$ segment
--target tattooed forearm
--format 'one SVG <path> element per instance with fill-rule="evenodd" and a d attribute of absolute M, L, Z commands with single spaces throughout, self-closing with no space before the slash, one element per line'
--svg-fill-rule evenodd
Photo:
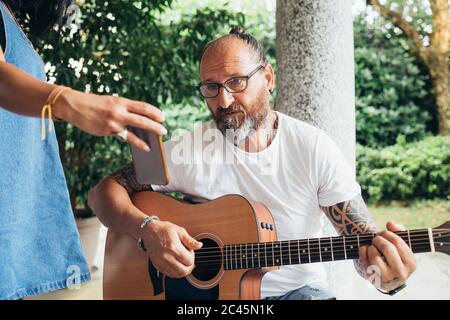
<path fill-rule="evenodd" d="M 142 185 L 137 182 L 135 174 L 134 167 L 132 163 L 128 164 L 128 165 L 114 173 L 110 177 L 114 179 L 118 183 L 125 188 L 130 196 L 137 192 L 146 191 L 152 191 L 151 185 Z"/>
<path fill-rule="evenodd" d="M 344 236 L 381 231 L 372 217 L 366 206 L 364 201 L 361 196 L 359 196 L 351 200 L 339 203 L 329 207 L 321 207 L 339 234 Z M 361 277 L 366 278 L 366 273 L 360 260 L 356 259 L 354 262 L 355 269 Z"/>
<path fill-rule="evenodd" d="M 339 203 L 329 207 L 321 207 L 339 234 L 344 236 L 381 231 L 369 212 L 361 196 L 354 198 L 354 199 Z"/>

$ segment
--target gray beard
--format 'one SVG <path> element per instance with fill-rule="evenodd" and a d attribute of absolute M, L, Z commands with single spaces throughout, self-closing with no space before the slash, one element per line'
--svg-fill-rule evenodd
<path fill-rule="evenodd" d="M 238 145 L 242 143 L 248 137 L 254 132 L 256 131 L 258 123 L 257 125 L 256 121 L 252 118 L 245 118 L 244 122 L 236 129 L 231 129 L 233 128 L 226 129 L 226 132 L 225 132 L 221 130 L 227 139 L 235 145 Z"/>
<path fill-rule="evenodd" d="M 247 139 L 250 135 L 254 133 L 262 126 L 267 126 L 267 122 L 269 118 L 269 109 L 268 107 L 264 114 L 260 117 L 245 117 L 243 122 L 236 129 L 237 124 L 234 119 L 230 119 L 217 124 L 217 126 L 222 133 L 226 138 L 228 140 L 235 145 L 239 145 Z"/>

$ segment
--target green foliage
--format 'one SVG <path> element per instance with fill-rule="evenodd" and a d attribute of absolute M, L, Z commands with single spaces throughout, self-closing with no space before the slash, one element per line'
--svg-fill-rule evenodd
<path fill-rule="evenodd" d="M 427 137 L 423 141 L 407 144 L 402 138 L 399 144 L 381 149 L 373 149 L 357 145 L 357 178 L 361 186 L 363 193 L 372 202 L 395 200 L 432 199 L 445 199 L 450 200 L 450 137 Z"/>
<path fill-rule="evenodd" d="M 198 71 L 198 61 L 204 45 L 211 39 L 217 36 L 222 29 L 231 25 L 241 25 L 245 23 L 243 14 L 237 13 L 230 13 L 222 9 L 215 10 L 203 9 L 188 15 L 182 15 L 179 21 L 167 23 L 161 20 L 163 13 L 170 9 L 172 1 L 155 0 L 151 1 L 86 0 L 81 8 L 82 15 L 79 30 L 65 30 L 61 39 L 57 39 L 56 34 L 51 34 L 45 39 L 35 40 L 47 65 L 49 80 L 80 90 L 103 94 L 112 94 L 149 102 L 159 107 L 168 114 L 166 125 L 170 131 L 177 127 L 190 127 L 186 119 L 183 126 L 181 118 L 191 112 L 190 120 L 204 120 L 207 116 L 206 107 L 196 91 L 195 85 L 199 82 Z M 89 189 L 104 176 L 111 173 L 130 160 L 128 146 L 110 138 L 92 137 L 65 123 L 58 123 L 57 128 L 60 145 L 60 152 L 66 175 L 74 209 L 86 208 L 86 196 Z"/>
<path fill-rule="evenodd" d="M 397 137 L 402 134 L 408 142 L 421 140 L 428 133 L 434 131 L 435 123 L 432 116 L 433 105 L 428 94 L 429 81 L 419 67 L 415 57 L 409 51 L 407 42 L 397 37 L 388 37 L 386 33 L 369 25 L 366 21 L 366 16 L 362 14 L 355 19 L 354 28 L 355 32 L 356 116 L 357 142 L 365 146 L 374 147 L 386 146 L 395 144 Z"/>
<path fill-rule="evenodd" d="M 161 108 L 166 116 L 165 126 L 170 133 L 163 139 L 168 139 L 176 128 L 191 129 L 194 124 L 210 119 L 210 114 L 203 100 L 196 91 L 195 85 L 199 82 L 198 63 L 204 45 L 210 40 L 229 31 L 232 26 L 241 25 L 265 45 L 269 60 L 276 70 L 275 55 L 275 19 L 274 8 L 263 7 L 263 1 L 242 2 L 194 1 L 153 0 L 149 1 L 85 0 L 81 8 L 80 30 L 65 30 L 62 37 L 58 39 L 55 34 L 49 34 L 46 39 L 34 40 L 47 64 L 47 71 L 50 80 L 79 90 L 102 94 L 112 94 L 149 102 Z M 357 141 L 365 146 L 376 147 L 390 145 L 402 140 L 402 144 L 420 139 L 429 132 L 436 129 L 435 108 L 429 95 L 429 81 L 415 59 L 409 53 L 408 43 L 397 35 L 395 29 L 388 25 L 369 25 L 364 19 L 364 13 L 354 21 L 357 101 Z M 92 137 L 65 123 L 56 123 L 60 145 L 60 151 L 69 187 L 73 207 L 77 210 L 86 208 L 86 197 L 88 190 L 102 178 L 130 161 L 128 146 L 112 138 Z M 359 147 L 359 173 L 364 191 L 377 201 L 399 194 L 394 184 L 400 181 L 402 197 L 411 197 L 409 187 L 419 184 L 419 179 L 425 179 L 422 173 L 415 184 L 409 183 L 399 162 L 397 167 L 375 155 L 385 152 Z M 429 183 L 426 177 L 422 191 L 426 197 L 433 197 L 442 189 L 439 183 Z M 414 198 L 419 192 L 413 191 Z M 448 185 L 448 170 L 446 180 Z"/>

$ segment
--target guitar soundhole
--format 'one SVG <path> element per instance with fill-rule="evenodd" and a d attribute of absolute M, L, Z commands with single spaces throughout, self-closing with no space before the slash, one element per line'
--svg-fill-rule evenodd
<path fill-rule="evenodd" d="M 222 254 L 221 250 L 219 246 L 214 240 L 205 238 L 200 240 L 203 244 L 202 248 L 196 251 L 195 256 L 195 268 L 192 273 L 194 277 L 201 281 L 208 281 L 214 278 L 219 272 L 221 268 L 222 264 Z"/>

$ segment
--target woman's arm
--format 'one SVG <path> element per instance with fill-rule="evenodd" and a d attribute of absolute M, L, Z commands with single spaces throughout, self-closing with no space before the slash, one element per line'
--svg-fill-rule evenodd
<path fill-rule="evenodd" d="M 1 45 L 0 48 L 0 62 L 6 62 L 3 52 Z"/>
<path fill-rule="evenodd" d="M 160 124 L 164 119 L 162 112 L 157 108 L 147 103 L 118 97 L 89 94 L 74 90 L 66 90 L 60 96 L 52 109 L 55 117 L 64 120 L 93 135 L 104 136 L 117 134 L 128 126 L 132 126 L 144 129 L 160 135 L 166 134 L 165 128 Z M 12 112 L 31 117 L 40 117 L 42 109 L 50 93 L 54 89 L 55 85 L 38 80 L 16 67 L 5 62 L 3 52 L 0 48 L 0 106 Z M 128 136 L 128 142 L 142 149 L 147 149 L 147 145 L 129 131 Z"/>

